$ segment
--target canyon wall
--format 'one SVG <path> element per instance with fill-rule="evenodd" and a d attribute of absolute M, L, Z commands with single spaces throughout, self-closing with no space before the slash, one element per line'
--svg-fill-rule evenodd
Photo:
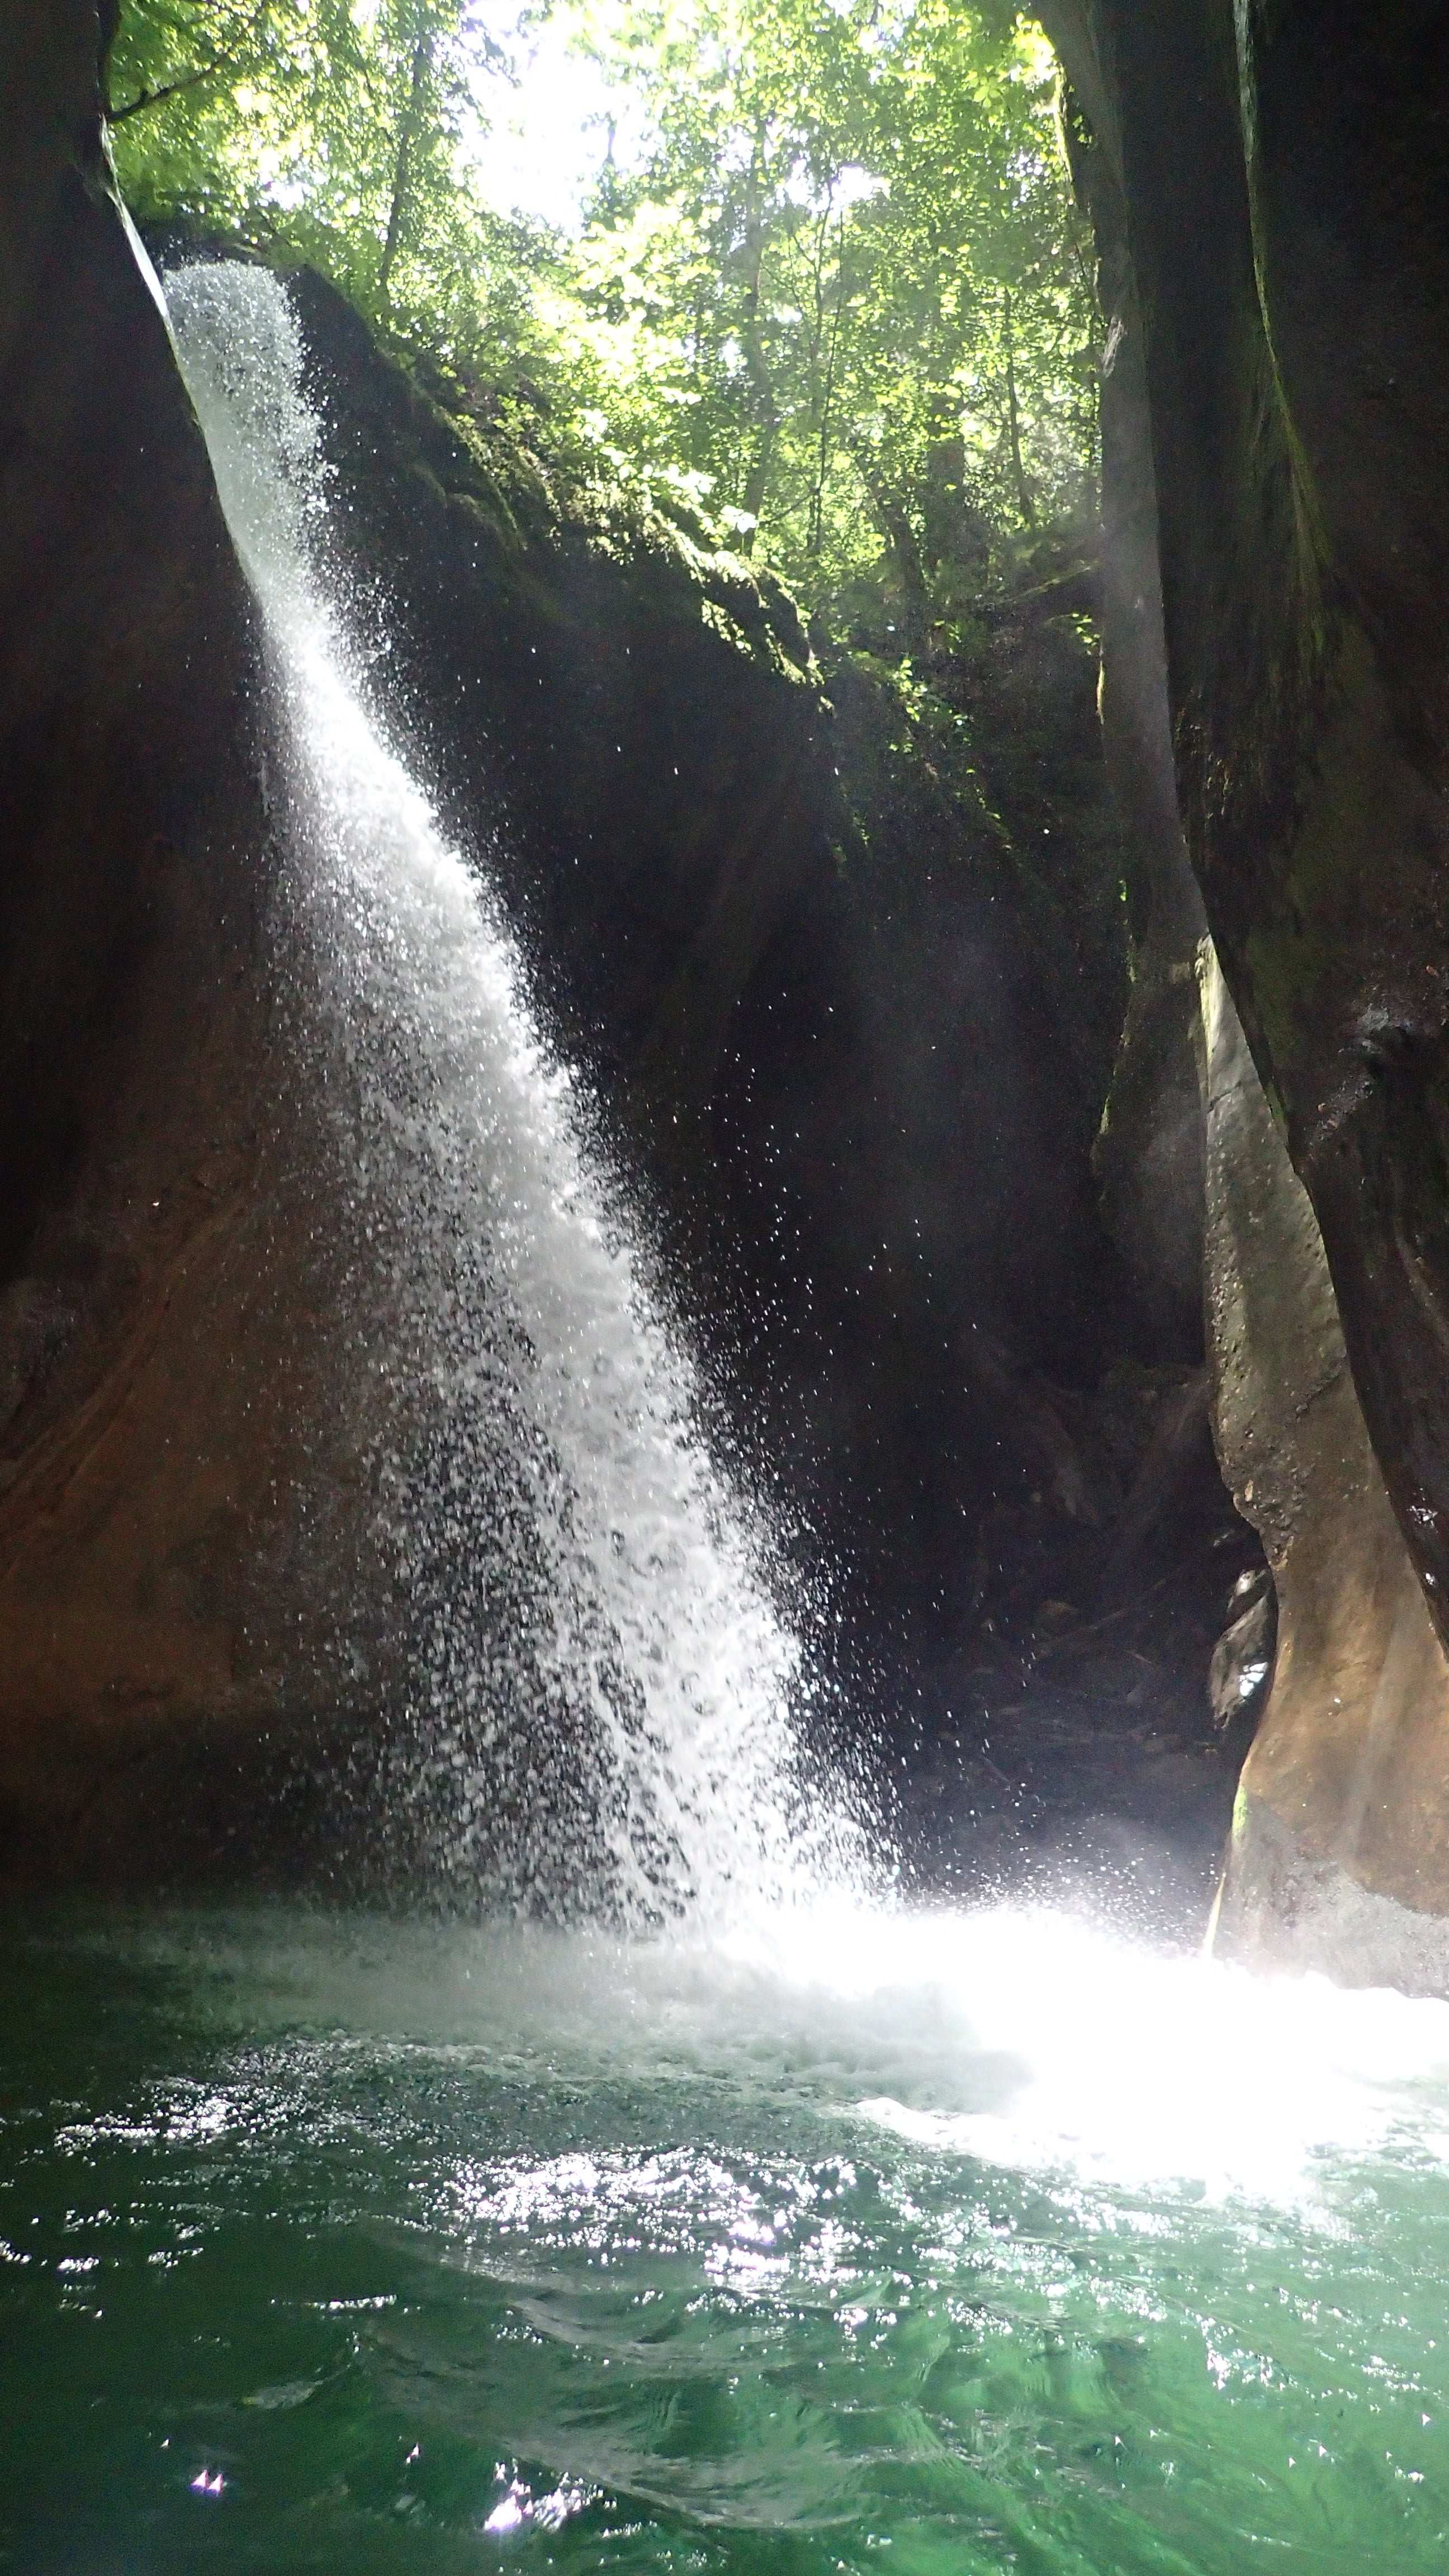
<path fill-rule="evenodd" d="M 1443 1649 L 1449 1456 L 1449 1165 L 1446 889 L 1449 702 L 1438 602 L 1449 535 L 1441 466 L 1449 393 L 1442 20 L 1424 9 L 1385 15 L 1357 3 L 1235 13 L 1225 0 L 1176 0 L 1147 12 L 1108 0 L 1055 0 L 1041 12 L 1066 67 L 1064 124 L 1100 249 L 1109 370 L 1140 349 L 1141 411 L 1105 470 L 1131 501 L 1151 482 L 1167 679 L 1158 726 L 1216 954 L 1207 979 L 1207 1293 L 1219 1453 L 1239 1507 L 1259 1527 L 1278 1586 L 1278 1656 L 1269 1708 L 1245 1769 L 1220 1903 L 1219 1939 L 1235 1948 L 1443 1990 L 1449 1718 Z M 1139 675 L 1107 631 L 1107 688 Z"/>
<path fill-rule="evenodd" d="M 372 1381 L 347 1355 L 350 1242 L 276 952 L 282 779 L 266 655 L 155 293 L 113 195 L 99 133 L 97 13 L 80 0 L 46 13 L 5 7 L 0 309 L 0 789 L 2 796 L 0 1104 L 0 1806 L 7 1866 L 150 1877 L 210 1856 L 256 1867 L 372 1804 L 366 1750 L 408 1699 L 378 1540 Z M 340 299 L 305 275 L 292 282 L 329 441 L 334 546 L 391 646 L 397 717 L 455 832 L 506 893 L 549 1028 L 589 1072 L 606 1126 L 655 1178 L 695 1310 L 721 1322 L 739 1403 L 759 1399 L 756 1452 L 780 1491 L 855 1528 L 888 1621 L 907 1587 L 954 1634 L 972 1578 L 960 1532 L 999 1490 L 1040 1476 L 1040 1357 L 1069 1345 L 1090 1379 L 1117 1293 L 1087 1174 L 1099 1036 L 1115 1009 L 1112 942 L 1058 969 L 1027 923 L 1028 901 L 1076 903 L 1084 864 L 1113 889 L 1120 870 L 1095 744 L 1090 659 L 1074 632 L 1006 634 L 1004 697 L 1042 736 L 1019 834 L 1039 851 L 1030 881 L 1000 817 L 926 789 L 898 816 L 884 762 L 889 720 L 855 679 L 837 717 L 791 602 L 681 525 L 565 494 L 381 355 Z M 837 775 L 848 738 L 858 776 L 884 775 L 852 803 Z"/>
<path fill-rule="evenodd" d="M 1319 1220 L 1366 1422 L 1436 1622 L 1449 1587 L 1449 1217 L 1446 861 L 1449 706 L 1440 614 L 1449 532 L 1441 459 L 1449 404 L 1449 276 L 1442 14 L 1421 6 L 1385 14 L 1358 0 L 1235 13 L 1229 0 L 1175 0 L 1146 12 L 1120 0 L 1056 0 L 1044 12 L 1077 99 L 1080 159 L 1100 161 L 1121 204 L 1143 342 L 1179 803 L 1214 942 L 1257 1066 Z"/>
<path fill-rule="evenodd" d="M 974 723 L 969 799 L 900 751 L 901 710 L 872 684 L 867 660 L 807 638 L 789 598 L 718 548 L 697 521 L 615 494 L 578 494 L 491 415 L 485 394 L 401 368 L 324 280 L 300 270 L 288 280 L 322 417 L 335 527 L 364 609 L 387 634 L 389 679 L 455 827 L 505 891 L 547 1024 L 589 1080 L 627 1165 L 647 1173 L 672 1269 L 718 1351 L 777 1494 L 810 1517 L 813 1556 L 848 1547 L 864 1617 L 886 1622 L 909 1603 L 937 1634 L 960 1625 L 970 1532 L 998 1495 L 1043 1481 L 1021 1394 L 1030 1372 L 1090 1384 L 1130 1325 L 1116 1262 L 1097 1219 L 1088 1156 L 1125 989 L 1115 891 L 1127 860 L 1100 759 L 1092 655 L 1078 637 L 997 602 L 991 701 Z"/>
<path fill-rule="evenodd" d="M 1321 1970 L 1348 1984 L 1387 1983 L 1437 1994 L 1449 1989 L 1449 1665 L 1386 1492 L 1359 1406 L 1316 1218 L 1270 1110 L 1215 958 L 1205 951 L 1203 984 L 1207 1101 L 1207 1292 L 1217 1445 L 1236 1506 L 1261 1534 L 1277 1594 L 1277 1648 L 1270 1695 L 1242 1774 L 1216 1918 L 1216 1945 L 1226 1954 Z"/>
<path fill-rule="evenodd" d="M 49 10 L 10 4 L 0 14 L 0 528 L 0 813 L 0 1257 L 0 1800 L 16 1855 L 62 1863 L 104 1824 L 110 1792 L 179 1729 L 251 1720 L 276 1701 L 277 1587 L 263 1572 L 291 1552 L 295 1535 L 278 1525 L 295 1391 L 258 1363 L 255 1330 L 270 1010 L 258 970 L 270 853 L 255 745 L 258 668 L 254 621 L 160 312 L 111 195 L 99 135 L 97 14 L 81 0 Z"/>

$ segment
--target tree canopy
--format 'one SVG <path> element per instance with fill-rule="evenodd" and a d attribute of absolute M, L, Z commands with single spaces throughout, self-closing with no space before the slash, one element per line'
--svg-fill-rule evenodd
<path fill-rule="evenodd" d="M 239 236 L 323 267 L 393 341 L 426 355 L 493 406 L 511 406 L 543 449 L 696 508 L 818 608 L 889 598 L 902 651 L 939 653 L 1003 560 L 1092 512 L 1096 429 L 1088 239 L 1054 141 L 1053 64 L 1036 25 L 998 0 L 554 0 L 552 15 L 594 59 L 643 141 L 617 157 L 611 128 L 576 232 L 497 212 L 487 193 L 488 133 L 512 76 L 508 43 L 470 0 L 125 0 L 107 77 L 112 146 L 123 191 L 141 219 Z"/>

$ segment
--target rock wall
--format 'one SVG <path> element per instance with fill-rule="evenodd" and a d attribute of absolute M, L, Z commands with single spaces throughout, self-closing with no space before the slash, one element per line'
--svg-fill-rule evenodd
<path fill-rule="evenodd" d="M 304 268 L 287 281 L 307 352 L 307 388 L 323 415 L 336 544 L 350 554 L 363 617 L 387 630 L 393 695 L 417 725 L 419 754 L 466 840 L 500 882 L 522 927 L 542 1003 L 605 1086 L 638 1094 L 643 1124 L 657 1128 L 663 1106 L 695 1123 L 710 1092 L 734 1002 L 805 879 L 823 867 L 842 825 L 812 651 L 792 601 L 702 538 L 618 494 L 561 489 L 542 464 L 487 418 L 449 411 L 376 346 L 364 323 L 322 276 Z"/>
<path fill-rule="evenodd" d="M 1107 772 L 1126 831 L 1131 981 L 1122 1033 L 1093 1159 L 1104 1217 L 1158 1347 L 1192 1359 L 1201 1349 L 1203 1229 L 1202 1115 L 1197 1054 L 1195 952 L 1203 931 L 1202 906 L 1184 843 L 1174 770 L 1146 354 L 1119 151 L 1102 149 L 1079 100 L 1068 90 L 1061 100 L 1060 127 L 1078 201 L 1091 218 L 1097 249 L 1097 289 L 1104 334 L 1101 381 L 1102 503 L 1100 715 Z M 1068 58 L 1083 65 L 1099 122 L 1117 137 L 1108 104 L 1089 77 L 1096 59 L 1074 28 Z"/>
<path fill-rule="evenodd" d="M 1242 1775 L 1215 1926 L 1220 1951 L 1322 1970 L 1347 1983 L 1388 1982 L 1431 1993 L 1449 1989 L 1449 1668 L 1367 1439 L 1317 1222 L 1268 1105 L 1215 957 L 1207 949 L 1202 983 L 1207 1066 L 1207 1295 L 1218 1451 L 1238 1509 L 1259 1529 L 1277 1590 L 1278 1640 L 1271 1695 Z"/>
<path fill-rule="evenodd" d="M 1230 0 L 1051 0 L 1042 17 L 1059 44 L 1091 138 L 1122 194 L 1139 306 L 1159 517 L 1171 709 L 1182 813 L 1213 936 L 1257 1066 L 1318 1217 L 1367 1423 L 1406 1542 L 1440 1624 L 1449 1590 L 1449 1162 L 1449 914 L 1449 719 L 1440 604 L 1449 567 L 1449 513 L 1441 467 L 1449 397 L 1449 140 L 1440 108 L 1449 39 L 1441 13 L 1423 5 L 1387 13 L 1362 0 L 1235 10 Z"/>
<path fill-rule="evenodd" d="M 547 1020 L 590 1077 L 628 1164 L 648 1173 L 674 1273 L 714 1349 L 761 1475 L 810 1525 L 809 1560 L 848 1548 L 864 1625 L 916 1616 L 954 1636 L 971 1595 L 971 1534 L 998 1494 L 1041 1481 L 1018 1390 L 1031 1367 L 1091 1384 L 1127 1319 L 1122 1282 L 1094 1206 L 1088 1153 L 1106 1073 L 1095 1031 L 1122 1007 L 1122 945 L 1113 902 L 1125 857 L 1102 766 L 1091 655 L 1076 636 L 1000 615 L 964 811 L 925 762 L 898 755 L 902 716 L 871 679 L 869 656 L 812 648 L 788 597 L 714 546 L 698 523 L 586 489 L 532 456 L 490 414 L 485 393 L 399 366 L 325 280 L 300 270 L 289 281 L 325 426 L 335 525 L 389 639 L 389 671 L 458 829 L 505 889 Z M 1107 921 L 1077 954 L 1071 905 Z"/>
<path fill-rule="evenodd" d="M 277 1528 L 295 1388 L 258 1363 L 260 1105 L 265 1101 L 269 1014 L 257 971 L 269 849 L 254 752 L 256 657 L 251 613 L 161 317 L 110 193 L 99 140 L 97 13 L 80 0 L 43 11 L 17 3 L 0 10 L 0 530 L 0 1366 L 0 1804 L 14 1856 L 66 1861 L 106 1839 L 117 1801 L 160 1742 L 206 1719 L 225 1727 L 273 1704 L 278 1605 L 257 1575 L 295 1536 Z"/>
<path fill-rule="evenodd" d="M 1235 12 L 1227 1 L 1048 0 L 1042 11 L 1069 80 L 1066 120 L 1110 289 L 1108 351 L 1141 333 L 1142 418 L 1106 469 L 1132 495 L 1153 476 L 1167 655 L 1166 720 L 1189 847 L 1221 968 L 1209 985 L 1208 1286 L 1220 1453 L 1239 1507 L 1259 1525 L 1278 1588 L 1279 1646 L 1270 1708 L 1245 1770 L 1222 1896 L 1220 1937 L 1230 1945 L 1440 1989 L 1445 1981 L 1444 1658 L 1449 1429 L 1446 1099 L 1446 708 L 1439 594 L 1449 536 L 1440 467 L 1449 398 L 1442 19 L 1428 10 L 1380 13 L 1356 0 Z"/>

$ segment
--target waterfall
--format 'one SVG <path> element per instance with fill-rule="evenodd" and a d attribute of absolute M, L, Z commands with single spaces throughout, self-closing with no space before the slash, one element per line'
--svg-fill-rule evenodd
<path fill-rule="evenodd" d="M 764 1538 L 697 1434 L 697 1383 L 682 1339 L 648 1296 L 617 1190 L 585 1139 L 573 1079 L 546 1051 L 523 996 L 518 959 L 489 884 L 449 840 L 376 707 L 368 670 L 379 646 L 328 571 L 327 485 L 317 420 L 302 393 L 300 341 L 283 286 L 265 270 L 230 263 L 186 266 L 165 282 L 172 325 L 229 524 L 264 618 L 271 678 L 269 780 L 280 840 L 268 969 L 281 995 L 290 1078 L 314 1131 L 313 1222 L 339 1244 L 329 1403 L 364 1414 L 373 1578 L 387 1604 L 374 1624 L 405 1632 L 409 1794 L 432 1798 L 452 1864 L 528 1902 L 576 1892 L 635 1925 L 690 1913 L 714 1925 L 852 1873 L 854 1833 L 836 1804 L 807 1788 L 795 1726 L 807 1685 L 798 1642 L 772 1600 Z"/>

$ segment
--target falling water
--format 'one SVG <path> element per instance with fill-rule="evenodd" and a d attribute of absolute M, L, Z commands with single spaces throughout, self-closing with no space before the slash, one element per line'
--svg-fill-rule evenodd
<path fill-rule="evenodd" d="M 902 2568 L 964 2576 L 1238 2576 L 1255 2567 L 1441 2576 L 1449 2546 L 1449 2007 L 1153 1952 L 1078 1912 L 910 1910 L 852 1884 L 851 1835 L 827 1809 L 812 1834 L 790 1727 L 800 1660 L 769 1603 L 748 1525 L 691 1434 L 690 1371 L 648 1300 L 578 1132 L 568 1083 L 539 1050 L 492 908 L 368 713 L 341 619 L 313 571 L 328 525 L 287 303 L 265 274 L 206 268 L 172 281 L 172 305 L 229 514 L 267 616 L 284 714 L 271 764 L 281 843 L 274 950 L 306 1177 L 287 1208 L 339 1240 L 329 1397 L 368 1427 L 386 1618 L 403 1615 L 417 1765 L 456 1782 L 448 1831 L 482 1877 L 499 1814 L 538 1818 L 516 1886 L 547 1896 L 567 1741 L 587 1737 L 593 1837 L 571 1810 L 566 1854 L 620 1921 L 438 1923 L 285 1906 L 138 1915 L 93 1909 L 32 1924 L 0 1959 L 0 2283 L 16 2366 L 0 2379 L 0 2558 L 6 2566 L 248 2567 L 571 2576 Z"/>
<path fill-rule="evenodd" d="M 715 1923 L 841 1874 L 853 1855 L 848 1825 L 804 1786 L 792 1718 L 804 1689 L 799 1645 L 771 1602 L 759 1536 L 700 1442 L 690 1361 L 643 1286 L 636 1250 L 582 1136 L 570 1076 L 547 1056 L 521 994 L 518 962 L 491 889 L 453 846 L 370 702 L 362 646 L 324 564 L 329 530 L 318 421 L 301 392 L 301 344 L 283 286 L 265 270 L 227 264 L 187 266 L 167 280 L 169 311 L 230 526 L 264 615 L 281 715 L 272 781 L 282 844 L 274 961 L 291 1009 L 291 1052 L 328 1142 L 333 1203 L 323 1219 L 355 1247 L 332 1401 L 345 1406 L 364 1382 L 380 1412 L 370 1437 L 375 1546 L 407 1629 L 413 1781 L 444 1782 L 452 1862 L 535 1899 L 587 1878 L 589 1896 L 637 1924 L 688 1909 Z"/>

